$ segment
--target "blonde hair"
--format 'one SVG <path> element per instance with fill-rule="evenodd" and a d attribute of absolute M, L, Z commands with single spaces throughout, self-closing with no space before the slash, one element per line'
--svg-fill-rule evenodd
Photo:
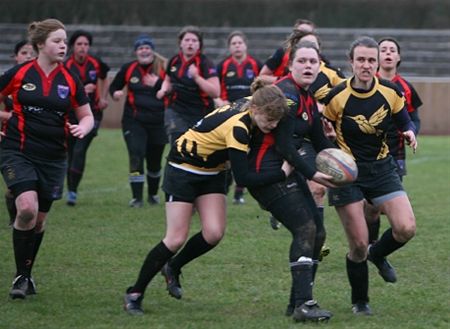
<path fill-rule="evenodd" d="M 66 30 L 64 24 L 60 21 L 56 19 L 45 19 L 47 20 L 33 22 L 29 24 L 28 29 L 28 37 L 29 41 L 36 53 L 39 53 L 38 44 L 43 43 L 47 40 L 48 36 L 50 33 L 60 29 Z"/>
<path fill-rule="evenodd" d="M 284 94 L 279 87 L 276 86 L 267 81 L 260 78 L 254 80 L 251 86 L 252 97 L 250 101 L 249 106 L 253 105 L 266 114 L 270 118 L 274 120 L 279 120 L 283 118 L 288 113 L 289 109 L 287 105 L 287 100 Z"/>
<path fill-rule="evenodd" d="M 154 75 L 159 75 L 161 70 L 165 71 L 167 66 L 167 58 L 154 51 L 153 50 L 154 57 L 152 69 L 152 73 L 156 74 Z"/>

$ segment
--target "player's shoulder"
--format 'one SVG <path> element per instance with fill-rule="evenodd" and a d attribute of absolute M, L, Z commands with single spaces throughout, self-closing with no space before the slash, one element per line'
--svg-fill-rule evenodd
<path fill-rule="evenodd" d="M 391 91 L 396 93 L 399 97 L 403 97 L 403 95 L 401 91 L 398 86 L 394 83 L 388 80 L 380 78 L 378 78 L 379 84 L 381 88 L 384 88 Z"/>

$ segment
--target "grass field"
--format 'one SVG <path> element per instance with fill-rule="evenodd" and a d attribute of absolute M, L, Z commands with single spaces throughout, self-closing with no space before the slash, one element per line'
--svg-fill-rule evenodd
<path fill-rule="evenodd" d="M 56 202 L 51 212 L 45 237 L 34 271 L 38 294 L 23 301 L 10 301 L 8 294 L 14 273 L 11 236 L 4 203 L 0 201 L 0 329 L 131 328 L 161 329 L 180 328 L 313 328 L 315 324 L 298 324 L 284 316 L 290 283 L 288 264 L 288 249 L 290 237 L 285 229 L 274 231 L 268 226 L 268 217 L 247 194 L 244 206 L 229 205 L 227 234 L 221 244 L 210 253 L 190 264 L 184 269 L 182 282 L 185 293 L 182 300 L 175 300 L 167 295 L 163 278 L 159 274 L 149 287 L 143 305 L 146 314 L 142 317 L 131 317 L 122 310 L 122 299 L 125 288 L 134 282 L 141 264 L 149 249 L 163 237 L 165 227 L 164 206 L 131 209 L 127 207 L 130 195 L 127 179 L 127 158 L 124 144 L 119 130 L 102 130 L 90 150 L 87 171 L 79 191 L 79 204 L 72 209 L 63 202 Z M 356 317 L 350 312 L 349 291 L 345 270 L 346 239 L 333 208 L 326 208 L 327 243 L 331 248 L 331 253 L 320 265 L 314 295 L 323 307 L 332 311 L 335 315 L 328 324 L 322 324 L 330 328 L 449 328 L 450 312 L 450 242 L 450 137 L 421 137 L 417 155 L 408 154 L 408 175 L 405 182 L 417 219 L 417 235 L 407 246 L 389 258 L 396 268 L 399 280 L 394 284 L 386 284 L 378 275 L 374 266 L 369 265 L 371 306 L 375 314 L 371 317 Z M 191 232 L 199 230 L 198 220 L 195 216 Z M 0 196 L 4 191 L 4 185 L 0 184 Z M 383 229 L 387 222 L 383 218 Z"/>

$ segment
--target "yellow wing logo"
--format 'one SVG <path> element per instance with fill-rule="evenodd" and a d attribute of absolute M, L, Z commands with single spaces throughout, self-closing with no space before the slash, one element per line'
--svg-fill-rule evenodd
<path fill-rule="evenodd" d="M 381 130 L 376 128 L 383 120 L 386 116 L 388 114 L 388 110 L 382 106 L 374 113 L 371 116 L 368 121 L 365 116 L 361 115 L 351 116 L 349 117 L 354 120 L 358 125 L 360 129 L 360 130 L 366 134 L 373 134 L 380 135 L 383 131 Z"/>

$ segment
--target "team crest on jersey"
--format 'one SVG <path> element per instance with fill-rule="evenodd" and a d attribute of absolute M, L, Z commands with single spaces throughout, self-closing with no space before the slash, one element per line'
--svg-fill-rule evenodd
<path fill-rule="evenodd" d="M 172 66 L 170 69 L 170 72 L 175 72 L 177 70 L 176 66 Z"/>
<path fill-rule="evenodd" d="M 235 76 L 235 72 L 234 71 L 231 71 L 227 72 L 226 76 L 228 77 L 232 77 Z"/>
<path fill-rule="evenodd" d="M 218 73 L 217 72 L 215 68 L 214 68 L 210 68 L 208 71 L 210 75 Z"/>
<path fill-rule="evenodd" d="M 12 180 L 15 179 L 16 175 L 14 169 L 10 167 L 6 167 L 6 175 L 8 180 Z"/>
<path fill-rule="evenodd" d="M 69 93 L 69 87 L 67 86 L 62 85 L 58 85 L 57 88 L 57 92 L 59 97 L 63 99 L 66 99 Z"/>
<path fill-rule="evenodd" d="M 254 74 L 253 70 L 249 69 L 246 69 L 246 74 L 247 78 L 251 79 L 254 78 L 255 75 Z"/>
<path fill-rule="evenodd" d="M 309 118 L 307 113 L 305 112 L 303 112 L 302 115 L 302 119 L 306 121 L 309 119 L 307 118 Z"/>
<path fill-rule="evenodd" d="M 134 76 L 130 78 L 130 83 L 135 84 L 139 82 L 141 80 L 137 77 Z"/>
<path fill-rule="evenodd" d="M 95 80 L 97 76 L 97 74 L 95 70 L 90 70 L 88 73 L 91 80 Z"/>
<path fill-rule="evenodd" d="M 36 89 L 36 85 L 35 85 L 31 83 L 27 83 L 23 85 L 22 88 L 23 89 L 26 91 L 34 91 Z"/>

